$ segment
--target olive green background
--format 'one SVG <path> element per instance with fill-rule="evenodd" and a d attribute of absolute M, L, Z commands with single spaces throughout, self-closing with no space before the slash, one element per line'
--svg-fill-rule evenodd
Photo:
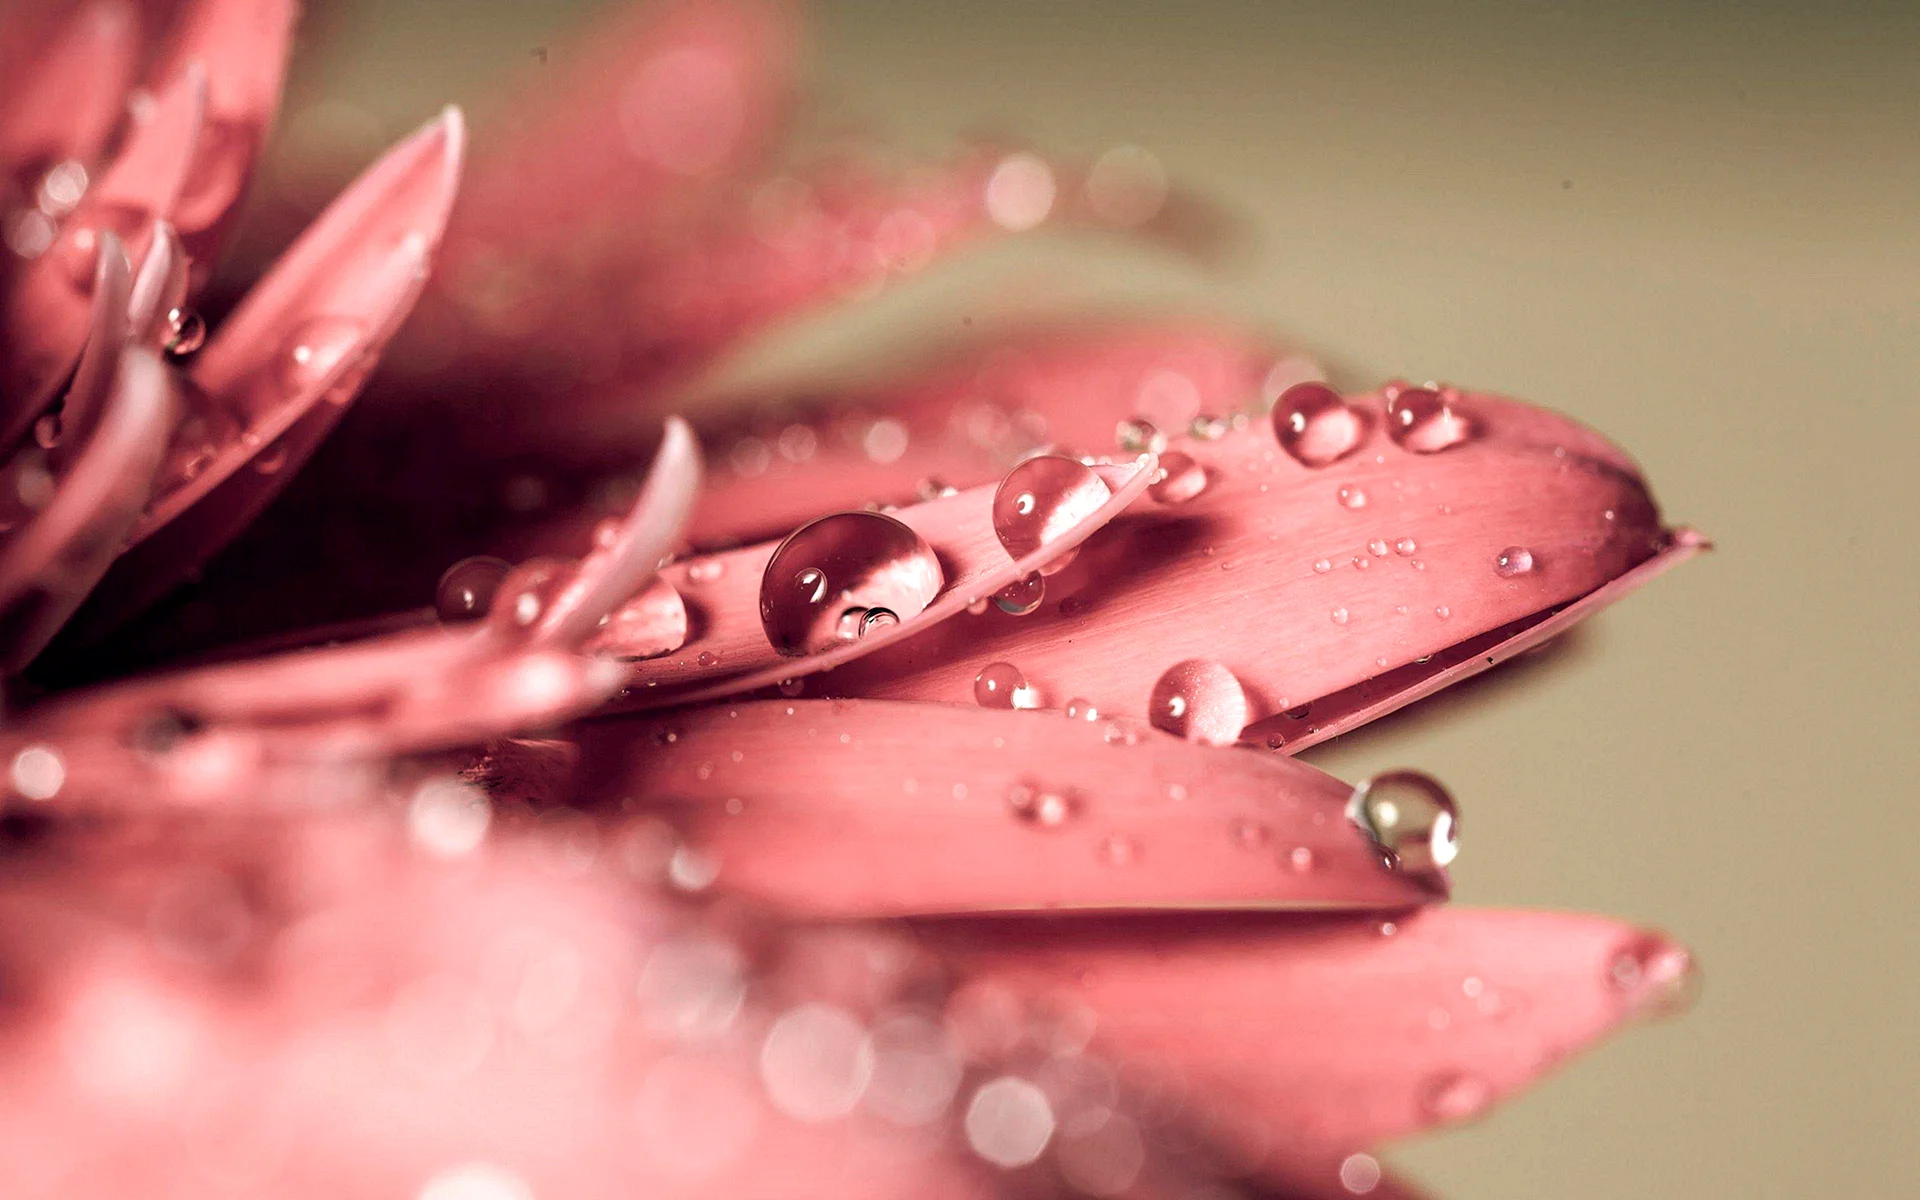
<path fill-rule="evenodd" d="M 1720 548 L 1603 615 L 1566 647 L 1317 752 L 1315 761 L 1348 777 L 1406 762 L 1447 779 L 1465 806 L 1458 902 L 1600 910 L 1664 927 L 1692 943 L 1705 966 L 1705 994 L 1685 1019 L 1630 1031 L 1479 1124 L 1393 1149 L 1388 1156 L 1439 1193 L 1461 1198 L 1919 1196 L 1920 846 L 1914 842 L 1916 515 L 1920 494 L 1920 5 L 1569 5 L 848 1 L 814 8 L 807 73 L 820 129 L 859 124 L 925 153 L 970 130 L 1008 130 L 1069 155 L 1134 141 L 1156 151 L 1175 178 L 1237 214 L 1244 227 L 1220 262 L 1201 268 L 1164 254 L 1107 261 L 1003 253 L 960 275 L 1000 308 L 1163 295 L 1304 339 L 1357 385 L 1399 374 L 1498 389 L 1575 413 L 1639 455 L 1671 519 L 1701 526 Z M 277 179 L 348 169 L 451 99 L 485 122 L 513 76 L 566 67 L 563 34 L 589 5 L 360 0 L 314 6 L 296 68 Z"/>

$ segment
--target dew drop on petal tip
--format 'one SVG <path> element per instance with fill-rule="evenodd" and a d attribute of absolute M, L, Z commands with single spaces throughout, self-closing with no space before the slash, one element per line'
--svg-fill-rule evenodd
<path fill-rule="evenodd" d="M 1457 856 L 1458 812 L 1451 795 L 1433 778 L 1415 771 L 1395 771 L 1379 774 L 1355 787 L 1347 806 L 1348 819 L 1385 851 L 1397 868 L 1414 875 L 1433 876 L 1444 870 Z"/>
<path fill-rule="evenodd" d="M 1250 716 L 1248 701 L 1238 680 L 1226 666 L 1212 660 L 1192 659 L 1176 663 L 1159 677 L 1149 699 L 1149 719 L 1155 727 L 1179 737 L 1211 745 L 1230 745 L 1237 741 Z"/>
<path fill-rule="evenodd" d="M 1698 977 L 1692 955 L 1684 948 L 1649 933 L 1636 938 L 1613 954 L 1606 967 L 1605 983 L 1638 1013 L 1656 1018 L 1675 1015 L 1692 1005 L 1698 990 Z"/>
<path fill-rule="evenodd" d="M 784 540 L 769 560 L 762 577 L 759 598 L 763 628 L 773 649 L 794 657 L 820 651 L 915 617 L 931 603 L 945 582 L 934 550 L 910 527 L 885 514 L 857 511 L 832 514 L 804 525 Z"/>
<path fill-rule="evenodd" d="M 1497 574 L 1506 579 L 1529 574 L 1534 570 L 1535 564 L 1534 556 L 1528 548 L 1520 546 L 1510 546 L 1499 552 L 1495 559 L 1495 569 Z"/>
<path fill-rule="evenodd" d="M 1415 453 L 1436 453 L 1466 441 L 1472 434 L 1471 423 L 1455 409 L 1449 394 L 1430 388 L 1400 388 L 1390 399 L 1387 412 L 1388 435 L 1402 448 Z"/>
<path fill-rule="evenodd" d="M 474 620 L 486 614 L 501 583 L 512 569 L 511 564 L 501 559 L 489 556 L 473 556 L 456 562 L 443 573 L 436 587 L 435 607 L 438 618 L 447 623 Z"/>
<path fill-rule="evenodd" d="M 1061 455 L 1040 455 L 1019 463 L 1002 479 L 993 499 L 992 512 L 995 534 L 1008 555 L 1017 559 L 1035 551 L 1070 531 L 1098 510 L 1111 498 L 1111 489 L 1088 465 Z M 1047 565 L 1047 574 L 1066 565 L 1066 555 Z"/>
<path fill-rule="evenodd" d="M 1363 419 L 1330 387 L 1320 382 L 1303 382 L 1293 386 L 1281 394 L 1271 414 L 1274 431 L 1280 446 L 1297 461 L 1310 468 L 1324 467 L 1351 452 L 1360 442 L 1364 434 Z"/>
<path fill-rule="evenodd" d="M 1007 586 L 994 595 L 993 602 L 1001 611 L 1014 616 L 1025 616 L 1037 610 L 1045 598 L 1045 581 L 1040 572 L 1035 571 Z"/>

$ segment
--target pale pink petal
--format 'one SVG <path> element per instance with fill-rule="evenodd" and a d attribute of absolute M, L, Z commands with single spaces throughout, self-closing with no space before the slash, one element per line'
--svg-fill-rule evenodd
<path fill-rule="evenodd" d="M 224 230 L 237 210 L 278 108 L 297 10 L 294 0 L 193 0 L 174 16 L 169 43 L 150 77 L 158 91 L 199 63 L 207 73 L 207 121 L 182 196 L 171 215 L 193 269 L 193 284 L 196 292 L 212 270 Z"/>
<path fill-rule="evenodd" d="M 77 447 L 85 444 L 95 421 L 112 392 L 115 378 L 122 368 L 122 355 L 130 339 L 130 296 L 132 285 L 127 258 L 116 236 L 109 232 L 101 234 L 102 251 L 97 261 L 91 299 L 92 308 L 87 340 L 67 392 L 56 415 L 43 415 L 38 421 L 52 424 L 58 431 L 58 440 L 49 450 L 49 460 L 56 465 Z"/>
<path fill-rule="evenodd" d="M 1050 542 L 1014 560 L 995 536 L 989 512 L 993 488 L 982 488 L 904 508 L 890 515 L 923 538 L 941 564 L 945 586 L 924 610 L 889 627 L 868 630 L 856 639 L 800 657 L 784 657 L 771 645 L 760 613 L 762 577 L 779 544 L 774 543 L 690 559 L 669 567 L 662 573 L 686 599 L 694 632 L 674 654 L 635 665 L 630 692 L 620 706 L 642 708 L 697 702 L 817 674 L 920 635 L 987 599 L 1002 589 L 1073 553 L 1084 541 L 1140 497 L 1155 469 L 1151 454 L 1129 463 L 1102 467 L 1113 492 L 1104 504 Z"/>
<path fill-rule="evenodd" d="M 103 575 L 146 499 L 171 426 L 175 403 L 164 367 L 146 351 L 129 350 L 120 358 L 110 397 L 96 424 L 90 424 L 68 470 L 57 480 L 51 501 L 8 541 L 0 557 L 0 669 L 17 672 L 42 648 Z"/>
<path fill-rule="evenodd" d="M 134 277 L 127 307 L 133 339 L 158 350 L 176 335 L 170 317 L 184 303 L 187 291 L 189 263 L 185 250 L 171 224 L 161 221 L 155 223 L 146 253 Z"/>
<path fill-rule="evenodd" d="M 134 6 L 121 0 L 92 0 L 67 11 L 59 28 L 41 46 L 0 59 L 0 63 L 0 174 L 11 174 L 25 167 L 43 170 L 69 159 L 91 169 L 126 110 L 126 96 L 140 57 L 140 22 Z M 9 11 L 6 22 L 26 25 L 31 17 Z"/>
<path fill-rule="evenodd" d="M 338 421 L 418 294 L 456 189 L 464 140 L 464 126 L 456 110 L 449 110 L 385 156 L 338 199 L 233 313 L 192 364 L 194 410 L 169 452 L 159 492 L 100 599 L 80 616 L 81 636 L 93 636 L 150 602 L 215 553 L 273 497 Z"/>
<path fill-rule="evenodd" d="M 1431 909 L 1380 917 L 1225 916 L 1038 921 L 1013 932 L 999 923 L 963 922 L 929 928 L 934 943 L 948 945 L 978 980 L 1087 1007 L 1092 1016 L 1095 1048 L 1148 1079 L 1182 1080 L 1188 1121 L 1238 1140 L 1264 1173 L 1282 1179 L 1340 1163 L 1340 1156 L 1425 1128 L 1471 1119 L 1635 1015 L 1671 1006 L 1692 971 L 1686 951 L 1658 936 L 1605 918 L 1549 913 Z"/>
<path fill-rule="evenodd" d="M 1428 903 L 1444 893 L 1444 879 L 1424 880 L 1386 866 L 1379 846 L 1346 819 L 1350 786 L 1300 762 L 1240 749 L 1209 749 L 1135 726 L 1058 714 L 864 701 L 796 701 L 710 707 L 652 718 L 597 722 L 582 728 L 588 789 L 667 818 L 685 843 L 717 867 L 715 886 L 810 916 L 840 917 L 1081 909 L 1394 908 Z"/>
<path fill-rule="evenodd" d="M 1164 460 L 1199 478 L 1199 494 L 1130 512 L 1093 539 L 1072 564 L 1047 582 L 1047 603 L 1027 617 L 988 612 L 867 660 L 835 676 L 836 693 L 959 702 L 968 696 L 979 661 L 1006 660 L 1048 694 L 1085 697 L 1103 712 L 1147 717 L 1162 674 L 1185 660 L 1216 662 L 1238 682 L 1249 725 L 1321 699 L 1589 595 L 1651 558 L 1669 542 L 1646 486 L 1625 456 L 1566 418 L 1487 395 L 1468 393 L 1453 402 L 1475 425 L 1472 437 L 1437 453 L 1412 453 L 1380 432 L 1386 417 L 1378 395 L 1355 401 L 1372 432 L 1358 451 L 1317 469 L 1293 460 L 1265 427 L 1175 443 Z"/>
<path fill-rule="evenodd" d="M 180 195 L 202 126 L 205 100 L 205 73 L 197 68 L 187 71 L 154 105 L 143 121 L 136 119 L 114 163 L 88 191 L 63 224 L 53 245 L 10 280 L 3 302 L 5 336 L 0 338 L 0 389 L 6 404 L 0 411 L 0 443 L 9 443 L 40 415 L 74 365 L 86 335 L 91 290 L 104 233 L 113 232 L 133 259 L 143 257 L 156 220 L 167 218 Z"/>

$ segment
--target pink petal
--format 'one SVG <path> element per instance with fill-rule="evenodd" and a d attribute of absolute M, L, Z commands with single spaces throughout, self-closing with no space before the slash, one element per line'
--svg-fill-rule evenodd
<path fill-rule="evenodd" d="M 163 348 L 175 333 L 170 324 L 170 314 L 185 302 L 189 263 L 185 250 L 172 226 L 163 221 L 155 223 L 146 254 L 135 274 L 127 306 L 128 318 L 134 339 L 155 349 Z"/>
<path fill-rule="evenodd" d="M 1009 557 L 998 541 L 987 513 L 993 489 L 983 488 L 902 509 L 892 515 L 920 535 L 940 559 L 946 578 L 944 591 L 918 615 L 830 649 L 799 657 L 782 657 L 770 644 L 760 616 L 760 580 L 778 545 L 773 543 L 692 559 L 672 566 L 662 573 L 686 598 L 697 632 L 674 654 L 635 665 L 627 708 L 682 704 L 738 693 L 835 668 L 926 631 L 1069 553 L 1141 495 L 1154 471 L 1153 456 L 1145 455 L 1130 465 L 1106 467 L 1113 493 L 1106 503 L 1056 539 L 1016 560 Z"/>
<path fill-rule="evenodd" d="M 115 161 L 68 216 L 52 246 L 9 282 L 4 300 L 5 336 L 0 338 L 0 393 L 8 398 L 0 416 L 0 443 L 12 442 L 42 412 L 74 364 L 86 335 L 89 296 L 104 233 L 115 233 L 133 258 L 143 257 L 155 220 L 167 217 L 180 194 L 202 125 L 205 99 L 205 72 L 192 68 L 159 99 L 144 121 L 135 122 Z"/>
<path fill-rule="evenodd" d="M 1422 1129 L 1472 1118 L 1636 1014 L 1671 1004 L 1692 969 L 1685 951 L 1661 937 L 1603 918 L 1553 913 L 1460 910 L 1436 907 L 1390 917 L 1275 917 L 1064 920 L 1009 931 L 1000 924 L 968 922 L 930 928 L 934 944 L 948 946 L 979 981 L 1087 1007 L 1093 1017 L 1096 1049 L 1146 1078 L 1181 1079 L 1190 1123 L 1232 1135 L 1265 1175 L 1285 1179 L 1326 1169 L 1347 1153 Z"/>
<path fill-rule="evenodd" d="M 838 396 L 829 411 L 794 411 L 780 424 L 715 429 L 708 439 L 731 469 L 716 471 L 696 518 L 692 537 L 707 545 L 767 537 L 833 508 L 912 501 L 917 491 L 944 486 L 967 488 L 995 480 L 1022 455 L 1049 443 L 1075 453 L 1106 453 L 1115 447 L 1119 422 L 1145 418 L 1163 433 L 1179 433 L 1198 415 L 1239 411 L 1273 378 L 1281 388 L 1319 370 L 1297 355 L 1286 356 L 1238 331 L 1201 324 L 1162 322 L 1015 334 L 907 380 Z"/>
<path fill-rule="evenodd" d="M 186 188 L 172 216 L 194 270 L 195 289 L 204 284 L 213 267 L 222 235 L 236 212 L 278 108 L 297 10 L 294 0 L 193 0 L 173 20 L 169 45 L 151 75 L 157 91 L 199 63 L 206 69 L 208 86 L 206 130 L 199 141 Z"/>
<path fill-rule="evenodd" d="M 1356 400 L 1375 432 L 1361 450 L 1326 467 L 1306 468 L 1279 449 L 1266 427 L 1174 447 L 1205 472 L 1205 489 L 1195 498 L 1130 513 L 1089 544 L 1072 565 L 1048 581 L 1048 605 L 1018 619 L 994 613 L 946 628 L 838 674 L 834 686 L 844 694 L 955 701 L 968 697 L 978 662 L 1005 659 L 1047 694 L 1085 697 L 1103 712 L 1144 716 L 1161 674 L 1182 660 L 1213 660 L 1232 673 L 1245 695 L 1249 725 L 1313 702 L 1595 593 L 1659 552 L 1668 543 L 1644 484 L 1626 456 L 1565 418 L 1482 393 L 1454 402 L 1478 426 L 1474 437 L 1439 453 L 1410 453 L 1380 433 L 1385 415 L 1378 395 Z M 1526 549 L 1530 569 L 1503 575 L 1497 563 L 1508 549 Z"/>
<path fill-rule="evenodd" d="M 0 174 L 12 174 L 25 166 L 43 170 L 68 159 L 91 168 L 125 112 L 126 97 L 140 55 L 140 22 L 133 6 L 121 0 L 96 0 L 70 9 L 57 31 L 31 55 L 31 62 L 0 61 L 0 133 Z M 26 23 L 31 18 L 9 12 L 7 21 Z"/>
<path fill-rule="evenodd" d="M 51 502 L 7 542 L 0 564 L 0 668 L 16 673 L 42 648 L 103 575 L 146 500 L 171 424 L 175 404 L 165 368 L 146 351 L 128 350 L 120 359 L 110 398 L 96 424 L 73 436 L 86 438 L 70 468 L 58 479 Z"/>
<path fill-rule="evenodd" d="M 81 616 L 82 636 L 93 636 L 150 602 L 220 549 L 266 505 L 337 422 L 417 296 L 456 189 L 465 131 L 458 112 L 451 109 L 387 154 L 333 204 L 238 307 L 195 360 L 190 377 L 198 393 L 195 416 L 171 450 L 160 492 L 131 538 L 137 545 L 124 556 L 100 601 Z"/>
<path fill-rule="evenodd" d="M 132 286 L 127 259 L 116 236 L 109 232 L 101 234 L 102 251 L 98 257 L 91 299 L 92 310 L 87 340 L 58 414 L 50 417 L 59 430 L 60 440 L 50 450 L 49 459 L 56 464 L 69 455 L 75 447 L 86 444 L 96 418 L 113 391 L 116 375 L 121 371 L 123 354 L 130 337 L 130 295 Z"/>
<path fill-rule="evenodd" d="M 1379 847 L 1344 817 L 1351 787 L 1300 762 L 1248 751 L 1207 749 L 1154 731 L 1040 713 L 859 701 L 772 701 L 591 724 L 582 733 L 592 789 L 666 816 L 685 842 L 718 866 L 717 887 L 808 915 L 836 918 L 1060 909 L 1197 908 L 1392 908 L 1430 903 L 1437 895 L 1423 881 L 1385 867 Z"/>

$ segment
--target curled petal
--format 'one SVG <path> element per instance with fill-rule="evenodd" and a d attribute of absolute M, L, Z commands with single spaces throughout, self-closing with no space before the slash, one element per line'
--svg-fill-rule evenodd
<path fill-rule="evenodd" d="M 455 192 L 464 139 L 462 118 L 451 109 L 394 149 L 340 197 L 230 316 L 192 365 L 193 413 L 169 454 L 159 493 L 130 538 L 135 544 L 116 566 L 111 587 L 80 618 L 78 636 L 91 637 L 149 603 L 218 550 L 272 498 L 337 422 L 418 294 Z"/>
<path fill-rule="evenodd" d="M 170 42 L 151 76 L 161 88 L 198 65 L 207 76 L 207 120 L 179 202 L 171 216 L 193 268 L 196 291 L 211 272 L 223 231 L 237 209 L 276 113 L 291 45 L 297 7 L 293 0 L 192 0 L 172 20 Z"/>
<path fill-rule="evenodd" d="M 130 335 L 130 294 L 132 286 L 127 259 L 116 236 L 109 232 L 101 234 L 101 249 L 95 269 L 89 334 L 72 381 L 56 418 L 61 440 L 49 451 L 49 460 L 56 465 L 87 441 L 102 406 L 111 394 Z"/>
<path fill-rule="evenodd" d="M 1066 556 L 1142 494 L 1156 467 L 1150 454 L 1130 464 L 1106 466 L 1113 492 L 1101 506 L 1045 544 L 1016 559 L 1010 559 L 994 533 L 990 517 L 992 490 L 983 488 L 899 510 L 894 517 L 926 542 L 942 565 L 946 587 L 921 612 L 890 626 L 865 629 L 858 638 L 800 657 L 784 657 L 771 646 L 761 619 L 762 579 L 778 545 L 769 544 L 688 560 L 662 573 L 687 599 L 697 633 L 675 654 L 636 665 L 630 694 L 621 707 L 647 708 L 700 701 L 735 694 L 832 669 L 918 635 Z"/>
<path fill-rule="evenodd" d="M 155 223 L 146 253 L 134 277 L 127 307 L 132 337 L 142 344 L 159 349 L 175 334 L 169 322 L 171 314 L 184 303 L 187 289 L 189 261 L 174 228 L 163 220 Z"/>
<path fill-rule="evenodd" d="M 143 258 L 155 220 L 167 218 L 181 193 L 204 122 L 205 73 L 195 64 L 157 100 L 144 119 L 135 121 L 115 161 L 68 216 L 52 246 L 10 281 L 0 304 L 5 336 L 0 338 L 0 393 L 7 398 L 0 416 L 0 443 L 13 441 L 41 413 L 72 368 L 87 334 L 89 293 L 107 232 L 115 233 L 132 259 Z"/>
<path fill-rule="evenodd" d="M 124 0 L 92 0 L 68 10 L 61 25 L 35 52 L 25 51 L 28 62 L 12 61 L 14 54 L 0 60 L 0 173 L 10 174 L 25 166 L 47 167 L 69 159 L 91 167 L 125 112 L 126 96 L 139 60 L 141 29 L 136 7 Z M 6 22 L 28 24 L 29 15 L 9 13 Z"/>
<path fill-rule="evenodd" d="M 1624 454 L 1565 418 L 1490 395 L 1456 396 L 1453 409 L 1472 421 L 1472 436 L 1438 453 L 1415 453 L 1380 433 L 1388 415 L 1379 396 L 1353 403 L 1371 436 L 1357 451 L 1328 466 L 1307 467 L 1285 453 L 1265 427 L 1177 443 L 1168 457 L 1193 489 L 1159 495 L 1160 504 L 1118 520 L 1048 585 L 1049 602 L 1034 614 L 1010 620 L 997 614 L 943 631 L 900 652 L 873 656 L 835 679 L 845 694 L 956 701 L 968 695 L 976 661 L 1015 661 L 1035 685 L 1052 694 L 1086 697 L 1103 712 L 1148 716 L 1159 680 L 1178 662 L 1204 659 L 1231 673 L 1246 698 L 1248 725 L 1303 708 L 1399 668 L 1456 667 L 1449 679 L 1479 668 L 1440 656 L 1489 632 L 1545 616 L 1624 576 L 1670 543 L 1645 484 Z M 1398 688 L 1384 706 L 1420 693 Z"/>
<path fill-rule="evenodd" d="M 1261 1161 L 1261 1173 L 1280 1178 L 1316 1173 L 1346 1154 L 1411 1132 L 1476 1116 L 1633 1016 L 1671 1002 L 1692 973 L 1686 951 L 1661 937 L 1607 919 L 1567 914 L 1432 908 L 1389 917 L 1227 917 L 1056 921 L 1010 934 L 1004 925 L 962 921 L 930 932 L 980 978 L 1024 993 L 1062 996 L 1086 1007 L 1095 1019 L 1095 1047 L 1144 1075 L 1183 1079 L 1200 1110 L 1191 1119 L 1217 1116 Z"/>
<path fill-rule="evenodd" d="M 110 398 L 69 469 L 57 483 L 50 503 L 13 537 L 0 558 L 0 667 L 10 672 L 19 670 L 41 649 L 102 576 L 145 501 L 171 426 L 174 400 L 164 366 L 147 351 L 130 349 L 120 359 Z"/>
<path fill-rule="evenodd" d="M 667 816 L 686 842 L 719 866 L 718 885 L 809 915 L 835 918 L 1066 909 L 1389 908 L 1423 904 L 1437 898 L 1424 882 L 1386 867 L 1378 846 L 1344 818 L 1350 787 L 1302 762 L 1246 751 L 1207 749 L 1153 731 L 1039 713 L 865 701 L 772 701 L 592 724 L 583 730 L 585 768 L 600 789 Z"/>

